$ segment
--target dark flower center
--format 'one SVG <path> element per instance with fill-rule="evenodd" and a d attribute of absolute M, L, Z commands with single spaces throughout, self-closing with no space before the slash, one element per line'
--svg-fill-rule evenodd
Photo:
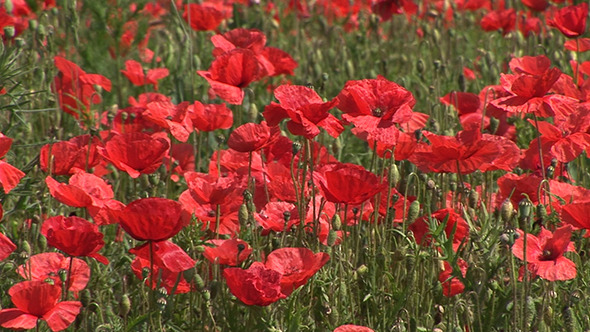
<path fill-rule="evenodd" d="M 383 116 L 383 112 L 380 108 L 376 108 L 372 110 L 372 115 L 376 117 L 381 117 Z"/>

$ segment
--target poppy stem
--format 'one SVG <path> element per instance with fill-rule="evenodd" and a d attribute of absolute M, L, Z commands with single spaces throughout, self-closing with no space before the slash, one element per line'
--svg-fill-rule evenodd
<path fill-rule="evenodd" d="M 68 298 L 68 291 L 70 287 L 71 282 L 71 278 L 73 266 L 73 261 L 74 257 L 72 255 L 70 258 L 69 266 L 67 274 L 67 276 L 65 284 L 64 294 L 63 298 L 65 302 Z"/>
<path fill-rule="evenodd" d="M 545 169 L 544 164 L 542 148 L 542 144 L 540 135 L 539 130 L 538 119 L 535 113 L 533 113 L 533 115 L 535 123 L 537 140 L 539 155 L 540 164 L 542 176 L 544 180 L 546 177 Z"/>

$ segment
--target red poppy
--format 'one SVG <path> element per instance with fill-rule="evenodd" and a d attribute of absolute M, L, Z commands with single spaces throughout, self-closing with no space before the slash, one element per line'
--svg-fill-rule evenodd
<path fill-rule="evenodd" d="M 154 101 L 147 104 L 147 109 L 141 114 L 145 119 L 154 123 L 163 128 L 168 130 L 175 138 L 182 142 L 186 142 L 190 134 L 193 130 L 193 125 L 188 113 L 189 102 L 185 102 L 175 105 L 168 100 L 164 101 Z"/>
<path fill-rule="evenodd" d="M 523 5 L 524 5 L 532 10 L 539 12 L 543 12 L 549 5 L 548 1 L 546 0 L 522 0 Z"/>
<path fill-rule="evenodd" d="M 193 172 L 186 172 L 184 175 L 186 181 L 192 197 L 199 203 L 209 203 L 215 205 L 220 205 L 227 201 L 230 197 L 230 193 L 234 192 L 236 183 L 232 177 L 222 177 L 214 176 L 209 174 Z"/>
<path fill-rule="evenodd" d="M 206 259 L 213 264 L 217 264 L 231 266 L 237 266 L 247 259 L 251 253 L 252 249 L 247 242 L 239 239 L 212 239 L 205 243 L 213 245 L 213 247 L 206 245 L 203 254 Z"/>
<path fill-rule="evenodd" d="M 40 154 L 40 161 L 41 169 L 45 172 L 49 172 L 55 175 L 64 175 L 73 174 L 81 170 L 91 169 L 100 163 L 100 159 L 97 152 L 97 147 L 100 143 L 99 137 L 87 135 L 83 135 L 74 137 L 67 141 L 62 141 L 51 144 L 44 145 L 41 149 Z M 51 170 L 48 169 L 51 164 Z"/>
<path fill-rule="evenodd" d="M 4 161 L 5 160 L 0 160 L 0 185 L 1 183 L 5 193 L 9 193 L 13 189 L 16 187 L 16 186 L 25 175 L 22 171 Z M 12 138 L 7 137 L 0 133 L 0 159 L 4 157 L 8 151 L 9 151 L 13 141 Z"/>
<path fill-rule="evenodd" d="M 586 22 L 588 14 L 588 2 L 584 2 L 577 5 L 572 5 L 557 10 L 549 11 L 546 21 L 548 25 L 556 28 L 565 36 L 569 38 L 575 38 L 584 34 L 586 29 Z"/>
<path fill-rule="evenodd" d="M 290 231 L 293 226 L 298 224 L 300 221 L 297 208 L 294 204 L 286 202 L 280 202 L 277 201 L 273 202 L 268 202 L 262 210 L 255 214 L 255 219 L 263 229 L 262 235 L 268 235 L 271 231 L 278 232 Z"/>
<path fill-rule="evenodd" d="M 307 87 L 294 85 L 281 85 L 274 90 L 274 94 L 280 104 L 273 102 L 265 107 L 263 114 L 265 118 L 270 126 L 277 126 L 285 117 L 291 120 L 287 123 L 287 127 L 292 134 L 302 136 L 308 139 L 312 139 L 320 133 L 319 127 L 323 128 L 333 137 L 337 137 L 344 129 L 342 125 L 338 119 L 328 112 L 338 101 L 336 99 L 326 102 L 312 89 Z"/>
<path fill-rule="evenodd" d="M 348 324 L 344 325 L 342 325 L 336 328 L 335 328 L 333 332 L 374 332 L 374 330 L 370 328 L 363 326 Z"/>
<path fill-rule="evenodd" d="M 446 172 L 466 174 L 471 173 L 477 170 L 485 170 L 492 165 L 503 154 L 504 150 L 498 142 L 488 136 L 483 136 L 480 132 L 478 127 L 473 129 L 459 132 L 455 137 L 441 136 L 428 132 L 424 131 L 423 135 L 430 141 L 431 145 L 423 144 L 418 146 L 409 160 L 418 166 L 418 168 L 424 172 Z"/>
<path fill-rule="evenodd" d="M 163 286 L 169 294 L 174 290 L 175 290 L 174 294 L 180 294 L 189 292 L 195 289 L 194 285 L 186 280 L 183 272 L 174 272 L 170 271 L 164 267 L 155 264 L 151 264 L 149 260 L 140 257 L 136 257 L 131 264 L 131 268 L 133 272 L 140 280 L 144 280 L 146 285 L 150 286 L 150 279 L 151 281 L 151 289 L 156 289 Z M 158 276 L 159 278 L 144 278 L 144 271 L 148 271 L 153 267 L 151 275 L 154 276 Z"/>
<path fill-rule="evenodd" d="M 463 293 L 465 287 L 458 277 L 453 277 L 454 272 L 452 267 L 448 261 L 444 261 L 444 267 L 440 272 L 438 278 L 442 285 L 443 295 L 447 297 L 452 297 L 461 293 Z M 463 279 L 466 275 L 468 267 L 466 262 L 462 259 L 458 257 L 457 264 Z"/>
<path fill-rule="evenodd" d="M 0 261 L 1 261 L 5 259 L 17 248 L 15 244 L 6 236 L 2 233 L 0 233 Z"/>
<path fill-rule="evenodd" d="M 580 229 L 585 229 L 586 231 L 583 237 L 590 237 L 590 220 L 588 217 L 590 214 L 590 202 L 577 202 L 573 203 L 570 203 L 563 206 L 561 211 L 560 216 L 563 222 L 567 224 L 572 225 L 575 230 Z"/>
<path fill-rule="evenodd" d="M 90 279 L 91 271 L 87 263 L 83 260 L 71 257 L 67 258 L 61 254 L 56 252 L 51 252 L 47 253 L 42 253 L 31 256 L 27 262 L 17 268 L 17 273 L 27 280 L 47 281 L 49 279 L 53 280 L 55 285 L 60 285 L 62 281 L 59 276 L 60 271 L 68 271 L 69 275 L 68 279 L 69 291 L 77 292 L 83 290 L 87 285 Z"/>
<path fill-rule="evenodd" d="M 567 50 L 581 52 L 585 52 L 590 50 L 590 38 L 577 38 L 573 40 L 567 40 L 564 44 L 564 46 Z"/>
<path fill-rule="evenodd" d="M 166 68 L 160 68 L 150 69 L 145 72 L 139 62 L 132 60 L 126 60 L 125 65 L 126 69 L 121 71 L 131 82 L 133 84 L 137 86 L 141 86 L 151 84 L 154 86 L 154 90 L 157 91 L 158 89 L 158 80 L 165 78 L 169 75 L 169 70 Z"/>
<path fill-rule="evenodd" d="M 552 233 L 542 226 L 538 237 L 529 233 L 527 236 L 526 253 L 524 250 L 524 238 L 522 230 L 518 230 L 521 237 L 517 239 L 512 247 L 513 254 L 519 259 L 527 261 L 530 271 L 542 278 L 550 281 L 561 280 L 569 280 L 576 277 L 576 266 L 574 262 L 563 256 L 566 251 L 575 251 L 574 245 L 570 240 L 573 228 L 570 224 L 557 229 Z"/>
<path fill-rule="evenodd" d="M 424 216 L 416 220 L 409 226 L 409 230 L 411 230 L 417 243 L 423 245 L 427 245 L 431 243 L 431 232 L 435 230 L 429 228 L 431 220 L 440 223 L 446 223 L 444 231 L 448 239 L 452 240 L 453 244 L 453 249 L 456 250 L 467 237 L 469 233 L 469 227 L 466 221 L 456 212 L 453 209 L 447 208 L 434 212 L 431 216 Z"/>
<path fill-rule="evenodd" d="M 280 282 L 282 293 L 288 296 L 296 289 L 303 285 L 322 267 L 327 263 L 330 257 L 327 253 L 319 253 L 315 254 L 310 249 L 304 248 L 280 248 L 272 252 L 266 257 L 265 267 L 278 271 L 281 275 Z"/>
<path fill-rule="evenodd" d="M 171 179 L 176 182 L 178 182 L 180 178 L 179 176 L 183 176 L 186 172 L 195 170 L 195 155 L 194 153 L 195 149 L 193 145 L 189 143 L 185 143 L 181 144 L 173 144 L 170 151 L 170 160 L 166 162 L 168 169 L 172 172 Z"/>
<path fill-rule="evenodd" d="M 86 117 L 89 117 L 90 108 L 90 104 L 96 104 L 100 103 L 100 97 L 95 88 L 95 85 L 102 87 L 106 91 L 111 91 L 111 81 L 99 74 L 88 74 L 75 64 L 57 55 L 54 60 L 59 73 L 55 78 L 53 88 L 58 95 L 59 99 L 59 104 L 63 111 L 72 115 L 77 119 Z"/>
<path fill-rule="evenodd" d="M 64 204 L 75 207 L 92 207 L 101 208 L 107 201 L 112 199 L 114 195 L 112 188 L 101 178 L 93 174 L 82 172 L 78 172 L 69 179 L 69 184 L 59 183 L 48 175 L 45 180 L 51 195 Z"/>
<path fill-rule="evenodd" d="M 204 3 L 202 4 L 193 3 L 184 6 L 183 18 L 190 26 L 193 30 L 202 31 L 215 30 L 226 17 L 222 10 L 218 5 L 211 3 Z"/>
<path fill-rule="evenodd" d="M 255 262 L 247 269 L 243 269 L 235 267 L 224 269 L 223 274 L 231 293 L 246 305 L 252 305 L 265 306 L 287 297 L 281 291 L 281 273 L 272 269 L 267 268 L 262 262 Z"/>
<path fill-rule="evenodd" d="M 48 244 L 62 251 L 71 256 L 86 256 L 94 258 L 105 265 L 109 263 L 107 258 L 97 253 L 104 245 L 103 234 L 99 231 L 97 226 L 82 218 L 73 216 L 72 217 L 56 216 L 44 221 L 41 228 L 41 232 L 47 239 Z"/>
<path fill-rule="evenodd" d="M 98 152 L 106 159 L 119 169 L 125 171 L 133 178 L 137 178 L 141 174 L 150 174 L 156 171 L 162 164 L 170 146 L 169 142 L 163 138 L 138 132 L 129 132 L 131 133 L 119 134 L 116 133 L 106 142 L 104 147 L 98 147 Z"/>
<path fill-rule="evenodd" d="M 314 171 L 313 178 L 314 182 L 320 189 L 324 197 L 330 202 L 354 205 L 358 205 L 371 198 L 376 194 L 383 190 L 384 186 L 376 175 L 368 171 L 361 166 L 347 163 L 338 163 L 336 164 L 327 164 L 318 168 Z"/>
<path fill-rule="evenodd" d="M 494 31 L 501 30 L 503 35 L 505 35 L 514 30 L 516 22 L 516 10 L 512 8 L 508 9 L 499 9 L 490 11 L 481 19 L 480 24 L 481 28 L 485 31 Z"/>
<path fill-rule="evenodd" d="M 245 49 L 235 49 L 218 56 L 212 63 L 208 71 L 197 71 L 197 73 L 208 81 L 214 93 L 224 100 L 231 104 L 239 105 L 242 103 L 244 96 L 242 89 L 246 87 L 251 83 L 261 78 L 262 69 L 255 55 L 252 51 Z"/>
<path fill-rule="evenodd" d="M 163 241 L 150 241 L 129 250 L 130 253 L 148 261 L 152 259 L 154 264 L 171 272 L 176 272 L 176 273 L 188 270 L 194 267 L 196 263 L 182 248 L 170 241 L 165 240 Z"/>
<path fill-rule="evenodd" d="M 191 118 L 194 128 L 203 131 L 208 132 L 220 129 L 230 129 L 233 123 L 233 112 L 224 104 L 203 104 L 196 100 L 192 105 L 188 106 L 189 117 Z"/>
<path fill-rule="evenodd" d="M 201 222 L 203 231 L 209 231 L 218 234 L 236 236 L 240 229 L 240 225 L 238 215 L 238 211 L 242 201 L 242 199 L 236 196 L 228 197 L 228 201 L 221 204 L 201 203 L 197 202 L 191 194 L 189 189 L 180 194 L 179 201 L 188 213 L 192 213 Z M 219 208 L 219 219 L 217 216 L 218 206 Z"/>
<path fill-rule="evenodd" d="M 0 310 L 0 325 L 5 328 L 14 329 L 31 329 L 36 327 L 39 319 L 44 320 L 52 331 L 60 331 L 66 329 L 76 318 L 82 306 L 81 302 L 75 301 L 68 301 L 58 302 L 61 296 L 61 287 L 49 284 L 43 281 L 23 281 L 11 287 L 8 292 L 16 308 L 4 309 Z"/>
<path fill-rule="evenodd" d="M 122 210 L 118 214 L 121 227 L 133 238 L 140 241 L 161 241 L 169 239 L 175 235 L 190 222 L 190 214 L 185 211 L 180 203 L 169 199 L 153 197 L 135 200 L 129 204 Z"/>
<path fill-rule="evenodd" d="M 241 152 L 251 152 L 259 150 L 271 144 L 276 140 L 280 134 L 280 130 L 277 126 L 269 127 L 264 120 L 259 124 L 251 123 L 247 123 L 237 128 L 231 133 L 227 143 L 231 149 Z"/>

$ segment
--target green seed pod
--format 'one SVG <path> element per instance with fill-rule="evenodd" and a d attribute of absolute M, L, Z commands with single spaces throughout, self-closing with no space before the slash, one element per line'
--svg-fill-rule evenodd
<path fill-rule="evenodd" d="M 203 297 L 204 300 L 208 302 L 209 302 L 211 298 L 211 294 L 209 290 L 206 289 L 201 292 L 201 293 Z"/>
<path fill-rule="evenodd" d="M 123 317 L 126 317 L 130 311 L 131 307 L 131 302 L 129 297 L 127 294 L 123 294 L 119 303 L 119 315 Z"/>
<path fill-rule="evenodd" d="M 417 199 L 410 204 L 407 220 L 408 222 L 412 222 L 419 216 L 420 210 L 420 203 Z"/>
<path fill-rule="evenodd" d="M 506 222 L 505 223 L 510 221 L 512 217 L 514 212 L 514 208 L 512 203 L 510 199 L 506 199 L 503 203 L 501 207 L 501 215 L 502 221 Z"/>
<path fill-rule="evenodd" d="M 532 203 L 529 199 L 525 197 L 519 203 L 518 210 L 519 208 L 519 215 L 521 219 L 521 220 L 525 220 L 531 216 L 532 208 L 533 204 Z"/>
<path fill-rule="evenodd" d="M 58 271 L 58 275 L 62 283 L 65 283 L 67 281 L 68 275 L 68 271 L 65 269 L 61 269 L 59 270 Z"/>
<path fill-rule="evenodd" d="M 3 28 L 5 38 L 10 38 L 10 39 L 14 37 L 15 35 L 15 30 L 14 26 L 7 26 Z"/>
<path fill-rule="evenodd" d="M 301 149 L 302 148 L 302 144 L 298 142 L 293 142 L 292 149 L 293 154 L 297 154 Z"/>
<path fill-rule="evenodd" d="M 336 231 L 332 229 L 330 229 L 328 233 L 327 244 L 329 246 L 333 246 L 335 245 L 338 238 L 338 235 Z"/>

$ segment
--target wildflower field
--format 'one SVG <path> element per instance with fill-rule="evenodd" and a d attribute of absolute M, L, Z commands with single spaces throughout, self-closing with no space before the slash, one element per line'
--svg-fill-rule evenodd
<path fill-rule="evenodd" d="M 359 332 L 382 331 L 590 331 L 590 261 L 588 257 L 590 228 L 590 53 L 587 1 L 555 0 L 0 0 L 0 306 L 0 326 L 5 330 L 65 331 L 310 331 Z"/>

